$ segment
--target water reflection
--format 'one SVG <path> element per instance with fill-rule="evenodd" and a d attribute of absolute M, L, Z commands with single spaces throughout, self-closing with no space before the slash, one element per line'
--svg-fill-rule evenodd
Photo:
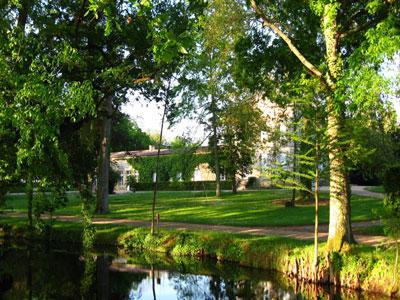
<path fill-rule="evenodd" d="M 299 282 L 291 281 L 277 274 L 226 264 L 222 264 L 207 260 L 201 261 L 185 258 L 176 261 L 171 258 L 147 256 L 142 254 L 129 258 L 115 258 L 115 253 L 107 251 L 87 253 L 84 257 L 72 247 L 58 245 L 57 248 L 34 245 L 30 247 L 13 245 L 3 245 L 0 254 L 0 299 L 167 299 L 197 299 L 212 300 L 233 299 L 237 300 L 244 299 L 382 299 L 382 296 L 366 295 L 360 295 L 350 291 L 340 292 Z"/>

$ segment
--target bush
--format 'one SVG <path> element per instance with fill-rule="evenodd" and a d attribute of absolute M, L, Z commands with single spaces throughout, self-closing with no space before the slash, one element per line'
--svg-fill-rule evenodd
<path fill-rule="evenodd" d="M 114 193 L 114 190 L 120 176 L 119 172 L 115 170 L 111 167 L 109 169 L 109 193 L 112 194 Z"/>
<path fill-rule="evenodd" d="M 399 193 L 400 191 L 400 164 L 397 164 L 386 168 L 384 175 L 383 181 L 383 185 L 386 193 Z"/>
<path fill-rule="evenodd" d="M 259 178 L 251 176 L 253 177 L 249 177 L 246 185 L 246 188 L 255 188 L 259 187 L 258 179 Z"/>
<path fill-rule="evenodd" d="M 168 182 L 158 182 L 157 184 L 158 190 L 165 191 L 192 191 L 213 190 L 217 187 L 215 181 L 192 181 L 172 182 L 166 181 Z M 153 182 L 134 182 L 135 190 L 140 191 L 149 191 L 153 189 Z M 231 189 L 232 185 L 232 181 L 221 181 L 221 189 Z"/>

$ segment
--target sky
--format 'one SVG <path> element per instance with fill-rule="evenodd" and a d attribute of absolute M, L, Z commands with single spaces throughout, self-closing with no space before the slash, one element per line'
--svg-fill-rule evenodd
<path fill-rule="evenodd" d="M 128 114 L 132 119 L 136 121 L 139 127 L 144 131 L 150 133 L 155 133 L 159 134 L 160 130 L 163 110 L 161 104 L 144 100 L 137 100 L 131 95 L 130 101 L 122 106 L 122 112 Z M 190 136 L 193 140 L 195 142 L 204 140 L 206 134 L 202 126 L 194 120 L 185 119 L 171 127 L 167 121 L 164 128 L 163 135 L 167 141 L 171 141 L 178 136 Z"/>

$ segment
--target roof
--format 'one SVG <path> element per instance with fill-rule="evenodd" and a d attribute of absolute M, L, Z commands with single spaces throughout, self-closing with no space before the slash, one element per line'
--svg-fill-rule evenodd
<path fill-rule="evenodd" d="M 110 154 L 110 158 L 115 160 L 118 159 L 125 159 L 137 157 L 154 156 L 156 156 L 158 151 L 157 149 L 154 149 L 150 150 L 139 150 L 129 151 L 113 152 Z M 173 154 L 174 150 L 167 148 L 163 148 L 165 149 L 160 149 L 160 155 L 169 155 Z M 205 153 L 209 152 L 208 147 L 202 146 L 196 149 L 196 153 Z"/>
<path fill-rule="evenodd" d="M 156 156 L 158 151 L 157 149 L 153 150 L 142 150 L 128 151 L 114 152 L 109 155 L 113 159 L 121 159 L 137 157 L 152 156 Z M 172 154 L 172 150 L 170 149 L 160 149 L 160 155 L 167 155 Z"/>

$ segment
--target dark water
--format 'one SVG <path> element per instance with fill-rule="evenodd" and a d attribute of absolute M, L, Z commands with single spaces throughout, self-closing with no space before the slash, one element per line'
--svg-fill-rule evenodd
<path fill-rule="evenodd" d="M 69 245 L 18 245 L 0 242 L 0 299 L 211 299 L 338 299 L 384 299 L 378 295 L 363 295 L 348 291 L 336 291 L 297 282 L 284 277 L 276 273 L 247 268 L 243 268 L 229 264 L 223 264 L 210 260 L 201 261 L 187 258 L 175 259 L 163 256 L 153 256 L 140 253 L 127 259 L 118 255 L 116 250 L 102 250 L 92 251 L 83 255 L 73 247 Z"/>

